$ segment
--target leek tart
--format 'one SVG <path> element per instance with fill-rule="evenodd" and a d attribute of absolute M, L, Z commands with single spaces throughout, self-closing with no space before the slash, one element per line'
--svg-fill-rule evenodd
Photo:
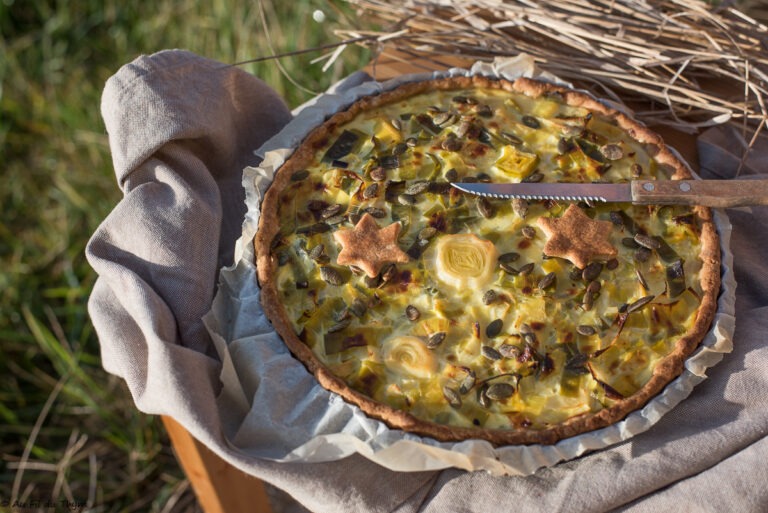
<path fill-rule="evenodd" d="M 690 173 L 656 135 L 627 116 L 581 93 L 529 79 L 507 81 L 478 77 L 456 77 L 410 84 L 360 100 L 314 129 L 279 170 L 262 203 L 262 214 L 255 244 L 264 311 L 291 351 L 325 387 L 392 427 L 445 441 L 483 439 L 496 444 L 548 443 L 615 423 L 648 402 L 682 371 L 683 364 L 710 328 L 719 288 L 719 243 L 709 210 L 697 207 L 492 200 L 464 195 L 449 182 L 474 181 L 514 182 L 525 181 L 578 182 L 690 178 Z"/>

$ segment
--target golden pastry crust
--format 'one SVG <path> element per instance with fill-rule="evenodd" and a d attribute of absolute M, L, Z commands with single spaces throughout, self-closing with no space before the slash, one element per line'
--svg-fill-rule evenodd
<path fill-rule="evenodd" d="M 517 427 L 510 429 L 497 429 L 456 427 L 423 420 L 403 411 L 374 400 L 349 386 L 329 369 L 297 335 L 282 303 L 276 285 L 277 260 L 271 251 L 273 242 L 279 233 L 278 203 L 281 192 L 290 184 L 292 174 L 305 168 L 319 149 L 327 146 L 330 135 L 335 128 L 351 120 L 360 113 L 378 106 L 407 99 L 414 95 L 436 89 L 449 90 L 477 87 L 511 91 L 537 98 L 556 96 L 568 105 L 583 107 L 615 121 L 617 125 L 634 139 L 649 148 L 656 161 L 672 179 L 691 178 L 687 168 L 664 144 L 659 136 L 622 113 L 608 107 L 587 95 L 550 84 L 522 78 L 512 82 L 476 76 L 448 78 L 408 84 L 391 91 L 359 100 L 344 111 L 337 113 L 310 134 L 276 174 L 273 183 L 265 195 L 259 227 L 255 242 L 258 275 L 264 311 L 293 354 L 314 374 L 322 386 L 358 406 L 369 416 L 383 421 L 391 427 L 444 441 L 459 441 L 469 439 L 482 439 L 497 445 L 520 444 L 552 444 L 562 439 L 614 424 L 644 405 L 682 372 L 685 361 L 697 347 L 708 331 L 717 307 L 716 302 L 720 284 L 720 259 L 718 238 L 709 209 L 701 207 L 693 208 L 701 227 L 702 252 L 700 256 L 702 266 L 699 276 L 701 292 L 700 304 L 693 326 L 677 340 L 672 351 L 658 362 L 646 384 L 631 396 L 617 400 L 613 405 L 597 412 L 577 415 L 562 423 L 544 428 Z"/>

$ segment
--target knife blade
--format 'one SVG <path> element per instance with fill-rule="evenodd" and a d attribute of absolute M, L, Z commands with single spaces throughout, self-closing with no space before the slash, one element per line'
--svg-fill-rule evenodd
<path fill-rule="evenodd" d="M 623 202 L 636 204 L 679 205 L 696 205 L 720 208 L 753 205 L 768 205 L 768 180 L 635 180 L 624 183 L 472 183 L 450 183 L 454 187 L 467 193 L 493 198 L 504 199 L 518 198 L 540 200 L 607 202 Z"/>

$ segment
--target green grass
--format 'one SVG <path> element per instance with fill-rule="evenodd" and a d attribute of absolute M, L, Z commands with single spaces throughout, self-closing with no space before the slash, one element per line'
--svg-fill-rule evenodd
<path fill-rule="evenodd" d="M 105 130 L 99 114 L 100 95 L 106 79 L 137 56 L 169 48 L 184 48 L 223 62 L 237 62 L 271 54 L 257 1 L 236 3 L 221 0 L 137 2 L 90 0 L 0 1 L 0 171 L 0 441 L 0 503 L 16 498 L 22 501 L 71 500 L 93 504 L 93 511 L 181 511 L 193 507 L 193 498 L 171 452 L 159 419 L 137 413 L 124 384 L 101 370 L 97 338 L 87 316 L 86 303 L 96 277 L 83 256 L 88 237 L 121 198 L 114 180 Z M 337 41 L 331 30 L 343 23 L 349 8 L 316 0 L 262 3 L 275 53 L 282 53 Z M 305 89 L 319 92 L 368 60 L 365 51 L 352 48 L 327 73 L 309 62 L 320 53 L 280 59 L 288 74 Z M 272 61 L 242 66 L 271 84 L 293 107 L 313 95 L 292 84 Z M 323 9 L 328 19 L 320 25 L 310 17 L 315 9 Z"/>

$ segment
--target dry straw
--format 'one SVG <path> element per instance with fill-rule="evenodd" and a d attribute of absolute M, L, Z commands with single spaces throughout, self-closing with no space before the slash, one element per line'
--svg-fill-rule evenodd
<path fill-rule="evenodd" d="M 346 0 L 358 8 L 357 22 L 367 25 L 338 32 L 343 39 L 379 49 L 384 44 L 402 52 L 424 54 L 437 60 L 446 55 L 485 60 L 524 52 L 534 57 L 540 67 L 596 94 L 630 103 L 636 108 L 637 117 L 649 124 L 664 124 L 689 132 L 696 132 L 699 128 L 729 122 L 742 126 L 747 140 L 753 141 L 765 126 L 766 114 L 765 96 L 768 89 L 768 27 L 727 4 L 717 8 L 695 0 L 562 0 L 548 1 L 524 0 L 427 1 L 415 0 Z"/>

